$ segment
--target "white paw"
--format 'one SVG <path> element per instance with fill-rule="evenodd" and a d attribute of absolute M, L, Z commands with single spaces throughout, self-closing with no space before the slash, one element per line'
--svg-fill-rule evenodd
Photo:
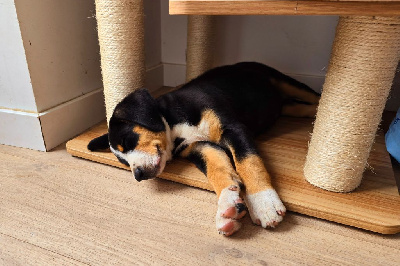
<path fill-rule="evenodd" d="M 269 189 L 250 195 L 246 195 L 246 201 L 251 218 L 254 223 L 260 225 L 264 228 L 270 227 L 274 228 L 280 222 L 281 222 L 286 212 L 286 208 L 281 201 L 278 195 L 274 189 Z"/>
<path fill-rule="evenodd" d="M 224 235 L 229 236 L 240 229 L 240 224 L 237 220 L 243 217 L 246 213 L 246 208 L 243 199 L 240 198 L 239 194 L 240 190 L 238 186 L 231 186 L 222 190 L 218 202 L 218 207 L 216 215 L 216 226 L 219 233 Z"/>

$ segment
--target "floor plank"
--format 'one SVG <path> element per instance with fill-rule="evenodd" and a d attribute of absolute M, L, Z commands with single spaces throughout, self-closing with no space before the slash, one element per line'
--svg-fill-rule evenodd
<path fill-rule="evenodd" d="M 0 265 L 43 265 L 51 263 L 55 265 L 86 265 L 83 263 L 56 253 L 31 244 L 0 233 Z M 28 256 L 23 254 L 31 254 Z"/>
<path fill-rule="evenodd" d="M 0 145 L 0 234 L 0 262 L 6 265 L 21 264 L 25 265 L 86 264 L 126 264 L 219 265 L 233 264 L 272 265 L 305 263 L 309 264 L 374 265 L 400 265 L 400 235 L 385 236 L 291 213 L 286 216 L 282 224 L 274 230 L 264 230 L 251 224 L 249 217 L 244 218 L 242 230 L 232 238 L 226 238 L 217 234 L 214 224 L 216 197 L 214 193 L 159 179 L 136 183 L 128 171 L 75 158 L 66 153 L 64 144 L 51 152 L 46 153 Z"/>

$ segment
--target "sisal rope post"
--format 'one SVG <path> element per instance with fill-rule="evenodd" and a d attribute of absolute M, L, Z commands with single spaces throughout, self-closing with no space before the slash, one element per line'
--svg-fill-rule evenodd
<path fill-rule="evenodd" d="M 96 16 L 97 20 L 101 59 L 101 63 L 106 109 L 107 121 L 108 123 L 116 105 L 127 95 L 136 89 L 144 86 L 145 76 L 144 32 L 144 21 L 143 0 L 96 0 Z"/>
<path fill-rule="evenodd" d="M 189 15 L 188 18 L 187 43 L 187 60 L 186 81 L 190 81 L 211 68 L 213 63 L 213 55 L 214 41 L 215 29 L 214 25 L 215 23 L 215 19 L 213 16 L 199 15 Z"/>
<path fill-rule="evenodd" d="M 316 186 L 330 191 L 341 192 L 350 192 L 360 185 L 371 147 L 374 141 L 386 100 L 390 90 L 400 55 L 400 17 L 341 17 L 338 24 L 330 62 L 321 98 L 305 165 L 304 172 L 307 181 Z"/>

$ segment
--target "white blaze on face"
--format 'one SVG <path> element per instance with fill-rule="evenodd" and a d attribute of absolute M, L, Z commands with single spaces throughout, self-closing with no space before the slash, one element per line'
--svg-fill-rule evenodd
<path fill-rule="evenodd" d="M 141 151 L 132 150 L 134 151 L 128 151 L 127 153 L 123 153 L 119 151 L 114 149 L 110 146 L 110 149 L 116 156 L 121 158 L 128 162 L 132 171 L 139 167 L 148 168 L 146 167 L 152 168 L 156 167 L 160 163 L 161 159 L 158 155 L 154 155 Z"/>

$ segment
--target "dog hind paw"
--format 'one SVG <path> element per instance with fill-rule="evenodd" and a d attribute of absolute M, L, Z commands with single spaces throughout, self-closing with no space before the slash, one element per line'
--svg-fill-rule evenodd
<path fill-rule="evenodd" d="M 216 227 L 220 234 L 227 236 L 231 235 L 240 229 L 241 225 L 237 220 L 245 216 L 246 212 L 246 207 L 243 200 L 239 195 L 240 190 L 238 186 L 230 186 L 230 187 L 223 189 L 220 195 L 218 202 L 218 209 L 216 215 Z"/>
<path fill-rule="evenodd" d="M 254 224 L 260 225 L 264 228 L 273 228 L 279 224 L 283 220 L 283 216 L 286 214 L 286 209 L 275 190 L 273 189 L 269 189 L 250 195 L 246 195 L 246 201 L 248 208 L 249 213 L 252 220 Z"/>

